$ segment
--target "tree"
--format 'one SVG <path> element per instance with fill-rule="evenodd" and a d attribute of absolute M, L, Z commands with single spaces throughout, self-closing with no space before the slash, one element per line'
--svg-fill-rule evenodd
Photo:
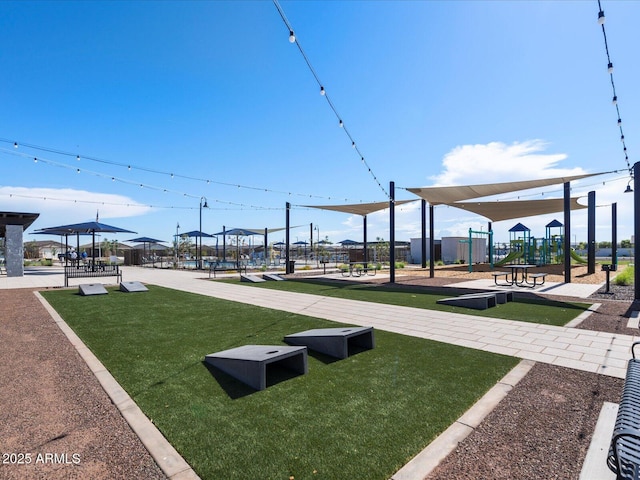
<path fill-rule="evenodd" d="M 632 245 L 631 241 L 627 239 L 628 240 L 621 240 L 620 245 L 621 248 L 631 248 L 632 246 Z"/>
<path fill-rule="evenodd" d="M 31 241 L 24 244 L 24 257 L 28 259 L 34 259 L 39 257 L 39 250 L 35 241 Z"/>
<path fill-rule="evenodd" d="M 381 237 L 376 237 L 377 243 L 375 247 L 375 259 L 378 261 L 388 261 L 389 257 L 390 249 L 390 242 L 386 241 Z"/>
<path fill-rule="evenodd" d="M 598 248 L 611 248 L 612 245 L 611 242 L 607 241 L 602 241 L 597 244 Z"/>

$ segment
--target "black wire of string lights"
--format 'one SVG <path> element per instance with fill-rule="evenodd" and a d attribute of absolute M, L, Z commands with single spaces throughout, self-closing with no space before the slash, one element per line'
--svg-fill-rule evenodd
<path fill-rule="evenodd" d="M 335 197 L 276 190 L 270 188 L 251 186 L 238 183 L 223 182 L 176 173 L 158 170 L 140 166 L 132 163 L 123 163 L 87 155 L 60 150 L 50 147 L 20 142 L 3 138 L 0 138 L 0 142 L 5 143 L 12 144 L 15 150 L 22 147 L 74 158 L 78 161 L 84 160 L 109 165 L 126 168 L 128 171 L 135 170 L 167 176 L 171 178 L 180 178 L 186 180 L 209 184 L 231 187 L 248 190 L 279 194 L 304 198 L 312 198 L 326 200 L 335 200 Z M 1 150 L 7 153 L 12 153 L 8 150 Z M 343 200 L 348 203 L 349 199 L 346 198 Z M 71 168 L 76 169 L 76 167 Z"/>
<path fill-rule="evenodd" d="M 620 139 L 623 146 L 623 150 L 628 172 L 630 177 L 633 178 L 633 172 L 629 160 L 622 123 L 618 102 L 618 97 L 616 91 L 613 73 L 613 64 L 611 60 L 606 33 L 605 24 L 606 20 L 604 12 L 601 5 L 601 1 L 598 0 L 598 6 L 599 10 L 598 15 L 598 24 L 601 26 L 603 35 L 605 50 L 608 64 L 607 66 L 607 70 L 609 74 L 613 93 L 612 102 L 616 109 L 617 119 L 617 123 L 620 133 Z"/>
<path fill-rule="evenodd" d="M 352 147 L 360 157 L 361 162 L 387 198 L 390 198 L 390 196 L 382 185 L 373 171 L 344 123 L 342 118 L 337 110 L 319 77 L 302 47 L 297 37 L 291 24 L 288 20 L 282 8 L 277 0 L 272 0 L 275 6 L 289 32 L 289 43 L 295 43 L 304 60 L 318 85 L 320 94 L 325 98 L 329 106 L 337 118 L 339 127 L 344 131 L 351 143 Z"/>
<path fill-rule="evenodd" d="M 109 179 L 113 182 L 117 182 L 135 186 L 165 193 L 170 193 L 189 198 L 200 198 L 200 196 L 189 193 L 179 191 L 165 188 L 141 182 L 93 171 L 72 166 L 41 157 L 33 157 L 32 162 L 62 168 L 74 171 L 78 174 L 86 174 L 105 179 Z M 211 199 L 216 203 L 225 204 L 255 210 L 282 210 L 282 207 L 269 207 L 245 204 L 217 199 Z M 6 153 L 18 156 L 25 159 L 31 160 L 30 156 L 24 153 L 8 151 L 0 148 L 0 153 Z"/>

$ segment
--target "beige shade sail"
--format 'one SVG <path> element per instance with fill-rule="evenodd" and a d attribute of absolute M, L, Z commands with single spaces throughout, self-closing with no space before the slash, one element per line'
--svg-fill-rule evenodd
<path fill-rule="evenodd" d="M 564 211 L 564 199 L 561 198 L 557 199 L 552 199 L 517 201 L 483 202 L 468 202 L 446 203 L 449 206 L 472 212 L 485 217 L 495 222 L 531 216 L 541 215 L 560 212 Z M 578 203 L 578 197 L 572 197 L 570 200 L 570 209 L 575 210 L 587 208 L 587 206 Z"/>
<path fill-rule="evenodd" d="M 344 213 L 355 214 L 365 216 L 371 213 L 389 208 L 389 201 L 384 202 L 362 203 L 355 204 L 337 205 L 325 205 L 321 206 L 313 205 L 304 205 L 304 207 L 336 211 Z M 396 206 L 415 201 L 417 200 L 396 200 L 395 203 Z"/>
<path fill-rule="evenodd" d="M 407 190 L 428 201 L 430 205 L 449 204 L 465 200 L 490 196 L 559 184 L 593 176 L 600 175 L 611 172 L 596 173 L 544 179 L 521 181 L 487 184 L 459 186 L 426 187 L 422 188 L 407 188 Z"/>

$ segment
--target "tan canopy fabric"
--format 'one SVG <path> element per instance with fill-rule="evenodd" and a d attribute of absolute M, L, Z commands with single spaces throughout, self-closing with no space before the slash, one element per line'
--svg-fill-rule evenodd
<path fill-rule="evenodd" d="M 329 210 L 365 216 L 371 213 L 389 208 L 389 201 L 384 202 L 364 203 L 355 204 L 337 205 L 326 205 L 322 206 L 310 205 L 304 205 L 304 207 Z M 396 200 L 395 203 L 396 206 L 415 201 L 417 200 Z"/>
<path fill-rule="evenodd" d="M 611 172 L 596 173 L 545 179 L 487 184 L 460 186 L 427 187 L 421 188 L 407 188 L 407 190 L 428 201 L 430 205 L 448 204 L 465 200 L 495 195 L 565 183 L 571 181 Z"/>
<path fill-rule="evenodd" d="M 447 203 L 447 205 L 453 207 L 469 211 L 485 217 L 495 222 L 531 216 L 542 215 L 564 211 L 564 199 L 560 198 L 558 199 L 551 199 L 520 201 L 478 202 L 465 202 Z M 575 210 L 587 208 L 587 206 L 578 203 L 578 197 L 572 197 L 570 204 L 571 210 Z"/>

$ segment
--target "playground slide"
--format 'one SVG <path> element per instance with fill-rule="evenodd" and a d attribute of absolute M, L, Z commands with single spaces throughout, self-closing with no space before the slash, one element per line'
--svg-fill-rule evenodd
<path fill-rule="evenodd" d="M 508 254 L 505 258 L 499 261 L 494 263 L 494 266 L 502 266 L 502 265 L 510 263 L 516 259 L 522 257 L 523 253 L 522 251 L 513 251 Z"/>
<path fill-rule="evenodd" d="M 572 259 L 578 263 L 583 264 L 587 264 L 588 262 L 588 260 L 580 256 L 573 250 L 571 250 L 570 253 Z"/>

